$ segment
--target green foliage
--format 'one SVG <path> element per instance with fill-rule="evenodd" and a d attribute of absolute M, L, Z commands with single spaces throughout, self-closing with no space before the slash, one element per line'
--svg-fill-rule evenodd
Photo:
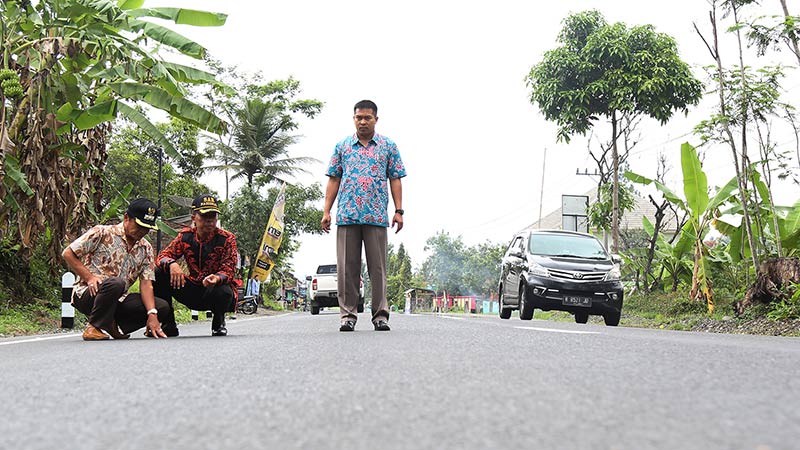
<path fill-rule="evenodd" d="M 134 185 L 129 198 L 147 197 L 156 202 L 158 197 L 158 158 L 164 157 L 162 170 L 163 184 L 161 217 L 168 218 L 186 214 L 188 210 L 165 200 L 170 195 L 192 198 L 204 192 L 212 192 L 209 187 L 198 182 L 196 178 L 204 172 L 202 168 L 204 156 L 197 148 L 198 129 L 194 126 L 173 117 L 168 123 L 160 123 L 155 125 L 177 151 L 179 156 L 175 158 L 159 152 L 160 144 L 133 124 L 123 122 L 123 126 L 112 134 L 109 146 L 107 164 L 104 175 L 107 188 L 103 192 L 108 196 L 113 195 L 117 190 L 129 183 Z M 111 201 L 107 196 L 106 201 Z"/>
<path fill-rule="evenodd" d="M 439 292 L 445 290 L 448 295 L 481 295 L 488 296 L 496 291 L 497 282 L 499 275 L 499 265 L 506 245 L 487 242 L 469 248 L 464 244 L 460 236 L 453 238 L 447 232 L 441 231 L 426 241 L 425 250 L 432 252 L 422 265 L 421 274 L 431 288 Z"/>
<path fill-rule="evenodd" d="M 238 248 L 241 253 L 254 259 L 259 249 L 263 234 L 279 192 L 279 188 L 270 188 L 266 197 L 251 186 L 245 185 L 225 206 L 223 213 L 225 227 L 236 234 Z M 289 270 L 288 261 L 299 246 L 297 238 L 301 233 L 320 234 L 319 223 L 322 217 L 322 211 L 313 205 L 323 198 L 321 185 L 315 183 L 310 186 L 296 185 L 287 185 L 285 195 L 284 226 L 283 239 L 276 262 L 276 271 Z"/>
<path fill-rule="evenodd" d="M 598 11 L 587 11 L 567 16 L 558 38 L 560 46 L 546 53 L 541 61 L 532 68 L 526 79 L 531 92 L 531 103 L 537 104 L 546 118 L 559 124 L 559 140 L 569 141 L 572 134 L 584 134 L 600 115 L 610 117 L 616 112 L 647 115 L 665 123 L 675 110 L 687 111 L 688 106 L 698 102 L 702 94 L 702 83 L 693 76 L 688 65 L 679 58 L 675 41 L 666 34 L 658 33 L 649 25 L 629 28 L 622 23 L 608 24 Z"/>
<path fill-rule="evenodd" d="M 766 316 L 772 320 L 789 320 L 800 319 L 800 284 L 793 283 L 783 288 L 786 297 L 779 301 L 773 302 L 769 305 L 769 310 Z"/>
<path fill-rule="evenodd" d="M 588 212 L 588 219 L 591 227 L 604 230 L 609 230 L 612 224 L 613 192 L 613 184 L 609 183 L 599 185 L 599 199 L 589 205 Z M 618 208 L 621 217 L 625 212 L 633 210 L 635 203 L 635 194 L 629 183 L 620 182 L 618 192 Z"/>
<path fill-rule="evenodd" d="M 387 299 L 390 305 L 400 309 L 404 308 L 405 304 L 404 292 L 408 289 L 414 287 L 410 257 L 409 257 L 402 242 L 395 253 L 391 244 L 387 250 Z"/>

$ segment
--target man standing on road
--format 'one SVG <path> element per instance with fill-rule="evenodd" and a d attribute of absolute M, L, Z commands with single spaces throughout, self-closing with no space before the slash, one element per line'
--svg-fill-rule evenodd
<path fill-rule="evenodd" d="M 155 204 L 148 199 L 140 198 L 130 203 L 121 223 L 116 225 L 97 225 L 69 245 L 62 254 L 67 264 L 77 275 L 72 301 L 76 309 L 89 317 L 83 335 L 83 340 L 108 340 L 109 335 L 115 339 L 128 339 L 129 333 L 145 326 L 152 338 L 166 337 L 159 324 L 171 315 L 171 309 L 167 302 L 154 296 L 153 247 L 144 238 L 151 229 L 156 229 L 156 219 L 158 212 Z M 138 277 L 140 293 L 126 293 Z"/>
<path fill-rule="evenodd" d="M 389 331 L 389 313 L 386 290 L 387 230 L 389 223 L 387 215 L 388 199 L 387 178 L 395 209 L 391 223 L 398 233 L 403 227 L 402 190 L 401 178 L 407 175 L 396 145 L 390 138 L 375 133 L 375 126 L 378 120 L 376 103 L 363 99 L 354 106 L 354 118 L 356 134 L 346 138 L 336 145 L 327 172 L 328 180 L 321 226 L 324 232 L 329 232 L 331 225 L 330 211 L 337 196 L 337 253 L 338 301 L 340 309 L 340 331 L 354 331 L 357 317 L 361 263 L 361 253 L 362 241 L 365 248 L 368 270 L 372 286 L 372 322 L 376 331 Z"/>
<path fill-rule="evenodd" d="M 213 311 L 212 336 L 226 336 L 225 313 L 234 310 L 237 293 L 234 287 L 238 253 L 235 235 L 217 227 L 219 211 L 216 198 L 210 194 L 204 194 L 195 198 L 192 204 L 192 219 L 194 227 L 182 229 L 174 240 L 158 255 L 157 262 L 155 290 L 157 296 L 165 299 L 171 305 L 172 297 L 193 310 L 202 311 Z M 176 325 L 173 312 L 170 322 L 165 322 L 163 327 L 168 336 L 178 336 L 179 332 Z M 188 275 L 177 261 L 182 257 L 188 269 Z"/>

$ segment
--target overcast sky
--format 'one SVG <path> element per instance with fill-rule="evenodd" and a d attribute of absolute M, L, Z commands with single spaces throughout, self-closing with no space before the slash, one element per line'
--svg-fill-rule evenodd
<path fill-rule="evenodd" d="M 247 71 L 262 71 L 267 80 L 293 77 L 301 82 L 304 97 L 325 101 L 323 112 L 316 119 L 301 121 L 301 141 L 290 149 L 292 156 L 310 156 L 323 161 L 298 181 L 326 183 L 325 169 L 336 142 L 353 133 L 352 108 L 356 100 L 373 99 L 379 107 L 377 131 L 396 140 L 409 175 L 403 179 L 405 227 L 399 234 L 390 233 L 389 243 L 406 245 L 416 268 L 423 262 L 425 241 L 441 229 L 462 238 L 470 246 L 486 241 L 506 243 L 513 234 L 539 218 L 558 208 L 563 194 L 582 195 L 596 185 L 596 178 L 578 175 L 575 171 L 594 170 L 595 164 L 587 153 L 587 138 L 576 136 L 569 145 L 556 142 L 556 126 L 547 122 L 529 101 L 524 78 L 546 51 L 555 47 L 562 21 L 568 14 L 594 8 L 600 10 L 608 22 L 624 22 L 629 26 L 650 24 L 675 38 L 682 58 L 706 81 L 702 67 L 713 62 L 691 23 L 708 32 L 708 4 L 700 0 L 647 1 L 637 0 L 564 0 L 557 2 L 511 1 L 366 1 L 336 0 L 248 1 L 167 0 L 146 2 L 146 6 L 178 6 L 230 14 L 224 28 L 171 27 L 204 45 L 214 57 Z M 630 160 L 633 171 L 654 177 L 658 152 L 664 152 L 673 161 L 674 191 L 683 192 L 678 184 L 680 143 L 700 143 L 690 134 L 695 124 L 707 117 L 714 100 L 710 97 L 685 117 L 679 113 L 665 128 L 646 118 L 641 125 L 642 137 Z M 297 277 L 311 274 L 318 264 L 335 261 L 335 239 L 334 235 L 304 236 L 294 264 Z M 723 185 L 733 174 L 730 151 L 721 147 L 706 166 L 710 185 Z M 797 187 L 788 185 L 779 194 L 787 203 L 800 197 Z M 764 0 L 763 14 L 780 14 L 779 0 Z M 610 125 L 601 119 L 594 128 L 606 140 Z M 219 179 L 209 176 L 205 181 L 225 193 Z M 796 95 L 798 81 L 787 81 L 783 85 Z M 777 57 L 791 65 L 787 51 Z M 789 136 L 784 140 L 794 148 Z"/>

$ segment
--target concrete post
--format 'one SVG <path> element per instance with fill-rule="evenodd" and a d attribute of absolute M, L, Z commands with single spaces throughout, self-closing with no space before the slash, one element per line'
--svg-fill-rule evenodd
<path fill-rule="evenodd" d="M 75 310 L 71 303 L 71 299 L 73 290 L 73 286 L 75 282 L 75 276 L 70 272 L 65 272 L 62 277 L 62 292 L 61 315 L 61 328 L 74 328 L 74 322 Z"/>

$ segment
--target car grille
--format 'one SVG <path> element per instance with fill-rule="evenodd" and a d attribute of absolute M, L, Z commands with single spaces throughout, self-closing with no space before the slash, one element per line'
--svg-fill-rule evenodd
<path fill-rule="evenodd" d="M 605 272 L 590 272 L 572 271 L 553 269 L 548 269 L 550 276 L 554 278 L 567 280 L 575 282 L 591 282 L 602 281 L 607 273 Z"/>

